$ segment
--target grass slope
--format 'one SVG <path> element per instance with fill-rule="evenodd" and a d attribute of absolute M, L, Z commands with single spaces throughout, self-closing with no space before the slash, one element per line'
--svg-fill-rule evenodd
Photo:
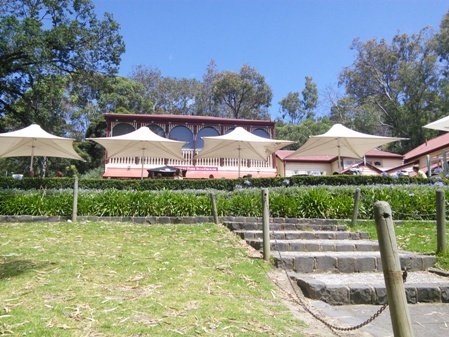
<path fill-rule="evenodd" d="M 121 336 L 300 336 L 305 323 L 295 319 L 277 296 L 265 273 L 272 267 L 258 259 L 251 259 L 238 239 L 225 228 L 209 224 L 191 225 L 159 225 L 143 226 L 120 223 L 72 223 L 0 224 L 0 335 L 23 336 Z"/>

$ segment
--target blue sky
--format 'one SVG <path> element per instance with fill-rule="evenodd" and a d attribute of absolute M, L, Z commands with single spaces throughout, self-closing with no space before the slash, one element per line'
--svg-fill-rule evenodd
<path fill-rule="evenodd" d="M 201 79 L 211 59 L 215 60 L 219 71 L 238 71 L 244 63 L 252 66 L 265 77 L 273 92 L 273 99 L 270 111 L 273 120 L 279 115 L 279 101 L 291 91 L 303 91 L 306 76 L 311 76 L 318 87 L 320 98 L 319 114 L 327 114 L 330 109 L 324 94 L 330 89 L 337 92 L 338 74 L 346 67 L 351 65 L 355 56 L 350 47 L 352 40 L 357 37 L 364 41 L 383 38 L 390 43 L 394 35 L 401 33 L 412 34 L 429 25 L 437 31 L 442 18 L 449 10 L 449 2 L 444 0 L 152 0 L 94 0 L 97 13 L 111 12 L 118 23 L 126 45 L 126 52 L 122 57 L 120 75 L 129 76 L 137 64 L 160 69 L 163 76 Z"/>

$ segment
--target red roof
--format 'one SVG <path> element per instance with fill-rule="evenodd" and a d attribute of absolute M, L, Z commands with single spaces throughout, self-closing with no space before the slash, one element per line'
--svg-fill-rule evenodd
<path fill-rule="evenodd" d="M 130 114 L 108 113 L 103 114 L 107 121 L 114 120 L 134 120 L 144 122 L 152 121 L 167 122 L 175 122 L 186 123 L 191 122 L 200 123 L 204 122 L 211 123 L 229 124 L 236 125 L 269 126 L 274 126 L 275 122 L 270 120 L 258 120 L 242 119 L 228 118 L 208 116 L 186 115 L 162 114 Z"/>
<path fill-rule="evenodd" d="M 419 146 L 410 151 L 404 155 L 404 160 L 406 162 L 415 160 L 420 157 L 429 153 L 444 149 L 444 148 L 449 147 L 449 132 L 437 137 L 427 141 Z"/>
<path fill-rule="evenodd" d="M 400 154 L 394 153 L 380 150 L 378 149 L 372 149 L 366 153 L 365 157 L 370 158 L 374 157 L 385 158 L 396 158 L 401 159 L 404 157 Z"/>

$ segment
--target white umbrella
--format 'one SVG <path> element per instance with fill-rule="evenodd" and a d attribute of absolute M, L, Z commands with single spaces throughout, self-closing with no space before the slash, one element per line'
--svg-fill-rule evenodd
<path fill-rule="evenodd" d="M 219 136 L 203 137 L 204 143 L 204 147 L 196 156 L 196 158 L 238 158 L 238 175 L 240 178 L 240 171 L 241 159 L 267 160 L 272 153 L 294 142 L 290 141 L 269 139 L 252 134 L 241 127 L 236 127 L 234 130 L 227 134 Z"/>
<path fill-rule="evenodd" d="M 73 143 L 74 139 L 61 137 L 53 135 L 45 131 L 38 124 L 33 124 L 29 126 L 15 131 L 0 134 L 0 157 L 12 157 L 31 156 L 30 171 L 33 171 L 33 160 L 35 156 L 58 157 L 80 160 L 84 161 L 73 148 Z"/>
<path fill-rule="evenodd" d="M 440 119 L 425 125 L 422 127 L 426 128 L 443 131 L 449 131 L 449 116 L 447 116 Z"/>
<path fill-rule="evenodd" d="M 139 157 L 141 162 L 141 177 L 143 180 L 143 172 L 144 168 L 143 157 L 148 156 L 155 158 L 162 158 L 184 160 L 182 153 L 182 148 L 186 143 L 165 138 L 158 135 L 151 131 L 148 127 L 144 126 L 130 133 L 118 136 L 93 138 L 86 138 L 100 144 L 106 149 L 108 158 L 127 156 Z"/>
<path fill-rule="evenodd" d="M 326 133 L 309 137 L 305 144 L 292 153 L 289 157 L 300 155 L 334 155 L 338 156 L 338 166 L 340 170 L 340 163 L 341 157 L 358 158 L 363 158 L 367 152 L 379 146 L 395 141 L 402 140 L 406 138 L 387 137 L 367 134 L 355 131 L 346 127 L 341 124 L 334 124 Z"/>

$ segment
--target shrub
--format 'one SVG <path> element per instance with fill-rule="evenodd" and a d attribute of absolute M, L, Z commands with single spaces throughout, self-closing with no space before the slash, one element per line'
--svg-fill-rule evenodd
<path fill-rule="evenodd" d="M 152 191 L 108 189 L 104 190 L 80 189 L 78 200 L 78 216 L 198 216 L 211 214 L 210 197 L 211 192 L 216 194 L 218 212 L 220 216 L 253 216 L 260 217 L 262 213 L 262 196 L 260 188 L 249 188 L 230 191 L 206 190 L 168 190 Z M 274 217 L 324 218 L 351 218 L 353 209 L 353 197 L 356 186 L 296 186 L 292 187 L 277 187 L 269 189 L 270 214 Z M 361 193 L 361 201 L 359 213 L 359 219 L 371 219 L 373 215 L 374 202 L 381 200 L 390 203 L 395 219 L 435 219 L 436 189 L 444 189 L 447 199 L 449 195 L 449 188 L 427 185 L 375 185 L 370 186 L 359 186 Z M 72 215 L 73 193 L 71 189 L 37 189 L 25 191 L 14 189 L 0 189 L 0 215 L 25 215 L 68 216 Z"/>

